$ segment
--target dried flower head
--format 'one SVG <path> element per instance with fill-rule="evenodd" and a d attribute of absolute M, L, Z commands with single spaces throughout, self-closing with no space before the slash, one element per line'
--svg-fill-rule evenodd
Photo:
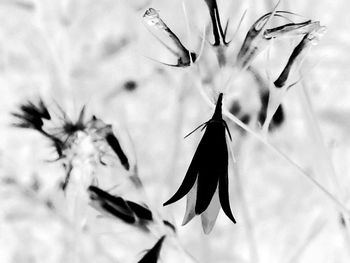
<path fill-rule="evenodd" d="M 130 167 L 129 162 L 127 157 L 113 132 L 112 126 L 105 123 L 101 120 L 93 116 L 89 119 L 85 119 L 85 107 L 82 108 L 76 121 L 72 121 L 62 109 L 57 104 L 62 116 L 56 116 L 60 121 L 52 120 L 49 111 L 42 100 L 40 99 L 38 104 L 29 101 L 25 104 L 21 105 L 19 113 L 12 113 L 21 122 L 13 124 L 17 127 L 35 129 L 51 141 L 54 146 L 58 156 L 57 160 L 61 160 L 66 172 L 66 175 L 61 187 L 65 191 L 70 180 L 71 174 L 74 167 L 73 163 L 77 159 L 89 159 L 89 163 L 95 163 L 99 160 L 102 164 L 101 158 L 107 151 L 109 147 L 117 156 L 123 166 L 128 171 Z M 48 120 L 48 125 L 44 124 L 43 120 Z"/>
<path fill-rule="evenodd" d="M 154 8 L 150 8 L 144 13 L 143 17 L 146 23 L 147 27 L 150 31 L 160 42 L 164 46 L 173 54 L 177 57 L 177 64 L 172 64 L 162 63 L 169 66 L 178 67 L 186 67 L 191 65 L 191 63 L 195 62 L 197 57 L 195 53 L 191 52 L 183 45 L 179 39 L 160 17 L 158 12 Z M 167 40 L 166 41 L 171 43 L 171 46 L 162 40 L 163 39 Z M 154 32 L 160 33 L 161 34 L 152 33 Z"/>
<path fill-rule="evenodd" d="M 201 215 L 203 228 L 205 233 L 209 233 L 214 225 L 221 206 L 226 215 L 235 223 L 235 219 L 231 211 L 229 199 L 228 176 L 228 165 L 229 157 L 226 139 L 226 131 L 231 138 L 226 122 L 222 119 L 222 104 L 223 94 L 220 93 L 216 106 L 215 111 L 211 119 L 194 130 L 198 130 L 201 126 L 205 131 L 196 151 L 186 174 L 183 182 L 178 190 L 164 205 L 165 206 L 175 202 L 187 195 L 187 206 L 185 216 L 183 221 L 183 225 L 187 223 L 196 215 Z"/>

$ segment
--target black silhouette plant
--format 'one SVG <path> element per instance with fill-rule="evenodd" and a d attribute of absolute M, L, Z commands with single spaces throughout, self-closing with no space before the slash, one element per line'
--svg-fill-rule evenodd
<path fill-rule="evenodd" d="M 228 165 L 229 157 L 226 139 L 226 130 L 231 140 L 230 133 L 226 123 L 222 117 L 222 104 L 223 94 L 220 92 L 216 105 L 215 111 L 211 119 L 198 127 L 192 133 L 196 130 L 202 127 L 205 131 L 196 151 L 186 174 L 183 182 L 178 190 L 164 205 L 165 206 L 175 202 L 187 195 L 187 206 L 185 216 L 183 221 L 183 225 L 187 223 L 196 215 L 201 215 L 203 228 L 205 233 L 209 233 L 214 225 L 220 209 L 218 201 L 218 196 L 222 208 L 226 215 L 235 223 L 237 223 L 231 211 L 229 199 L 228 176 Z"/>

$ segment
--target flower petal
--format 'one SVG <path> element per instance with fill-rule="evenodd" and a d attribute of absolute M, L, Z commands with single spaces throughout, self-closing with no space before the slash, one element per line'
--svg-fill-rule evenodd
<path fill-rule="evenodd" d="M 207 128 L 198 148 L 201 154 L 201 164 L 199 168 L 198 181 L 197 200 L 195 210 L 196 214 L 200 214 L 207 209 L 218 185 L 219 177 L 227 173 L 228 165 L 228 154 L 225 135 L 225 127 L 221 121 L 213 121 L 208 123 Z"/>
<path fill-rule="evenodd" d="M 182 224 L 183 227 L 186 224 L 191 220 L 192 220 L 195 215 L 195 209 L 197 190 L 197 182 L 195 182 L 195 183 L 187 195 L 186 211 L 185 214 Z"/>
<path fill-rule="evenodd" d="M 228 176 L 228 172 L 224 175 L 220 176 L 219 181 L 219 195 L 221 206 L 226 215 L 230 218 L 233 223 L 236 223 L 236 221 L 233 215 L 230 207 L 229 194 Z"/>
<path fill-rule="evenodd" d="M 220 205 L 218 193 L 218 189 L 217 188 L 211 201 L 209 206 L 206 211 L 203 212 L 201 216 L 202 226 L 205 234 L 209 234 L 211 231 L 215 223 L 220 210 Z"/>
<path fill-rule="evenodd" d="M 168 205 L 177 201 L 186 195 L 191 189 L 195 183 L 198 173 L 200 162 L 201 164 L 200 157 L 200 148 L 198 147 L 195 153 L 187 172 L 183 181 L 181 185 L 175 194 L 166 202 L 162 205 L 164 206 Z"/>

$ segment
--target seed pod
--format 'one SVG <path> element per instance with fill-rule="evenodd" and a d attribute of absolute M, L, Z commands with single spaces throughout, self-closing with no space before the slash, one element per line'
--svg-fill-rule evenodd
<path fill-rule="evenodd" d="M 162 63 L 169 66 L 178 67 L 185 67 L 190 66 L 193 61 L 194 63 L 197 57 L 195 53 L 191 52 L 183 45 L 179 39 L 160 17 L 158 12 L 154 8 L 150 8 L 144 13 L 143 17 L 147 27 L 150 31 L 158 40 L 164 46 L 173 54 L 177 57 L 177 64 L 172 64 Z M 165 39 L 173 45 L 171 46 L 169 45 L 161 39 Z M 152 33 L 156 31 L 158 33 Z"/>

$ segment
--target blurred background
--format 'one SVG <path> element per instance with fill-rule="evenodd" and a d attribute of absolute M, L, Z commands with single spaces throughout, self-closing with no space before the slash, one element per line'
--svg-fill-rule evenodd
<path fill-rule="evenodd" d="M 197 87 L 200 82 L 218 91 L 228 76 L 232 76 L 226 107 L 230 109 L 230 100 L 238 100 L 244 113 L 251 114 L 250 126 L 257 134 L 261 130 L 255 118 L 259 108 L 258 85 L 244 72 L 237 75 L 231 67 L 219 68 L 211 44 L 210 17 L 204 0 L 184 0 L 189 23 L 186 23 L 183 1 L 161 0 L 156 1 L 132 0 L 64 0 L 60 1 L 28 0 L 0 0 L 0 248 L 0 262 L 137 262 L 158 239 L 162 230 L 156 229 L 154 235 L 114 219 L 98 217 L 99 213 L 86 204 L 82 222 L 73 222 L 66 217 L 67 202 L 57 184 L 66 176 L 61 164 L 53 161 L 57 156 L 47 140 L 35 131 L 11 127 L 14 119 L 11 113 L 16 111 L 21 103 L 41 97 L 57 117 L 60 113 L 57 104 L 74 120 L 78 118 L 80 110 L 85 104 L 88 117 L 94 115 L 113 125 L 114 130 L 131 162 L 137 164 L 139 176 L 143 184 L 143 190 L 133 188 L 126 173 L 120 165 L 95 169 L 102 189 L 116 188 L 111 192 L 148 205 L 157 216 L 174 224 L 178 231 L 171 242 L 166 240 L 161 251 L 160 262 L 274 262 L 283 263 L 306 262 L 350 262 L 350 235 L 339 210 L 330 199 L 292 165 L 265 145 L 228 120 L 233 139 L 232 145 L 237 165 L 230 175 L 230 190 L 231 206 L 238 223 L 234 226 L 221 211 L 211 235 L 203 235 L 199 216 L 185 226 L 181 226 L 185 208 L 185 199 L 165 208 L 161 205 L 175 192 L 182 181 L 202 134 L 198 131 L 188 138 L 183 137 L 212 116 L 212 110 L 199 94 Z M 328 29 L 317 44 L 310 49 L 295 80 L 301 80 L 284 96 L 283 105 L 285 118 L 283 124 L 267 135 L 268 142 L 298 164 L 336 197 L 343 204 L 349 208 L 350 119 L 349 34 L 350 22 L 348 1 L 284 0 L 277 9 L 290 11 L 319 22 Z M 231 1 L 217 0 L 222 21 L 229 19 L 228 39 L 234 36 L 227 53 L 228 64 L 233 65 L 237 53 L 250 26 L 260 17 L 274 8 L 276 1 Z M 208 28 L 202 56 L 198 63 L 199 69 L 168 67 L 152 60 L 175 64 L 177 59 L 149 33 L 143 21 L 143 13 L 152 6 L 190 51 L 200 52 L 204 27 Z M 283 68 L 297 40 L 293 39 L 275 40 L 269 52 L 262 52 L 253 65 L 265 79 L 275 79 Z M 310 101 L 314 112 L 306 111 L 307 97 Z M 308 91 L 309 97 L 303 95 L 301 85 Z M 239 21 L 247 11 L 239 28 Z"/>

